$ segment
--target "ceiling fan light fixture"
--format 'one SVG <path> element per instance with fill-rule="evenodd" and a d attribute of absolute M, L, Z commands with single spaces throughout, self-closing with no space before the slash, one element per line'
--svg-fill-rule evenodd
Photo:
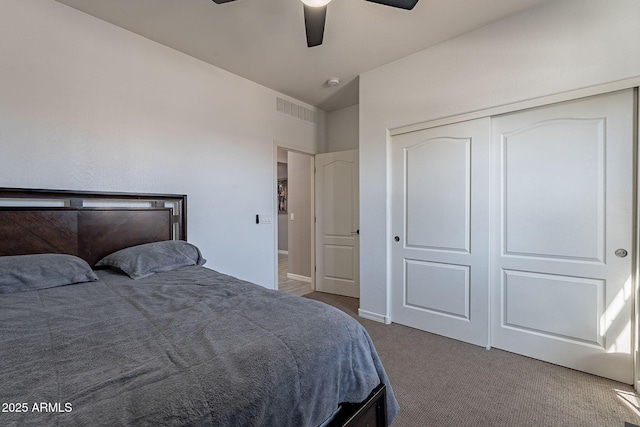
<path fill-rule="evenodd" d="M 301 0 L 304 4 L 310 7 L 322 7 L 327 5 L 331 0 Z"/>
<path fill-rule="evenodd" d="M 327 7 L 330 0 L 301 0 L 303 4 L 303 8 L 307 46 L 310 48 L 321 45 L 323 41 Z M 368 1 L 396 8 L 411 10 L 416 5 L 419 0 L 365 0 Z M 339 79 L 331 80 L 327 82 L 328 87 L 333 87 L 339 84 Z M 234 0 L 212 0 L 217 4 L 221 4 L 236 1 Z"/>

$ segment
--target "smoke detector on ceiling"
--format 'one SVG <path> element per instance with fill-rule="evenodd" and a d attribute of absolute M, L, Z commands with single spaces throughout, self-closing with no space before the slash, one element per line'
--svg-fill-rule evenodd
<path fill-rule="evenodd" d="M 335 77 L 331 77 L 333 78 L 328 79 L 326 83 L 328 87 L 334 87 L 338 85 L 339 85 L 340 81 L 339 78 Z"/>

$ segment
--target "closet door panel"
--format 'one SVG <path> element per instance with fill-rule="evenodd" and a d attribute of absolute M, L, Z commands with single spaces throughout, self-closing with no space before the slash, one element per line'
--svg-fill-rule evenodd
<path fill-rule="evenodd" d="M 504 160 L 503 183 L 505 253 L 511 255 L 521 255 L 534 257 L 557 258 L 602 262 L 604 251 L 605 203 L 605 122 L 604 118 L 592 119 L 559 119 L 548 120 L 514 132 L 502 135 L 501 155 Z"/>
<path fill-rule="evenodd" d="M 396 136 L 392 140 L 392 233 L 389 237 L 392 256 L 392 318 L 395 322 L 482 346 L 488 346 L 489 232 L 490 122 L 488 118 Z"/>
<path fill-rule="evenodd" d="M 631 348 L 633 191 L 633 92 L 629 90 L 522 111 L 497 117 L 492 120 L 492 247 L 491 334 L 492 346 L 631 384 L 633 369 Z"/>

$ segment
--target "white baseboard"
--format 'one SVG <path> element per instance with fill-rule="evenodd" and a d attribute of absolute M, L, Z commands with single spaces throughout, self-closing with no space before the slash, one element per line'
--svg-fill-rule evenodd
<path fill-rule="evenodd" d="M 358 315 L 361 317 L 381 323 L 387 324 L 391 324 L 391 320 L 390 317 L 371 312 L 360 309 L 358 309 Z"/>
<path fill-rule="evenodd" d="M 287 278 L 307 283 L 311 283 L 312 282 L 311 277 L 304 276 L 291 273 L 287 273 Z"/>
<path fill-rule="evenodd" d="M 288 255 L 288 250 L 278 250 L 278 254 Z"/>

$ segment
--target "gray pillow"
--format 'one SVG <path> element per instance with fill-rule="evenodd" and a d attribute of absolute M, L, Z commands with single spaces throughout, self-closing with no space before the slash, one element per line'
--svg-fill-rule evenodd
<path fill-rule="evenodd" d="M 99 280 L 86 261 L 75 256 L 63 254 L 35 254 L 33 255 L 6 256 L 0 257 L 0 294 L 6 294 L 36 290 L 71 284 Z"/>
<path fill-rule="evenodd" d="M 193 265 L 202 265 L 207 261 L 202 256 L 199 249 L 195 246 L 184 241 L 176 240 L 168 240 L 129 247 L 118 251 L 106 256 L 96 264 L 96 267 L 112 267 L 120 270 L 128 275 L 133 279 L 138 279 L 147 277 L 155 273 L 170 271 L 181 267 Z"/>

